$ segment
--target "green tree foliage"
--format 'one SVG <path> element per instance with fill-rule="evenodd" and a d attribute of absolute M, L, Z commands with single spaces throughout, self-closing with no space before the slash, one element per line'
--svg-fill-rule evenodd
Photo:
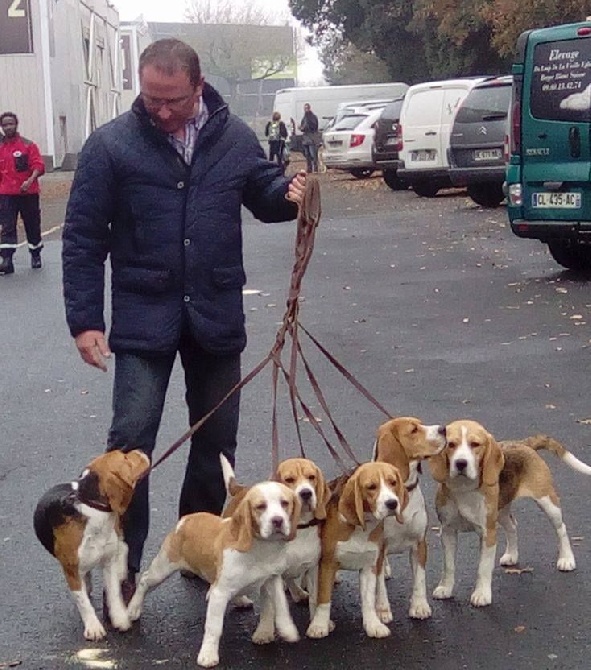
<path fill-rule="evenodd" d="M 402 80 L 413 83 L 430 79 L 478 74 L 492 74 L 508 72 L 517 38 L 523 30 L 582 20 L 591 13 L 591 0 L 290 0 L 290 7 L 294 15 L 314 32 L 316 43 L 321 45 L 327 35 L 336 34 L 345 42 L 350 42 L 361 52 L 375 55 L 387 65 L 391 79 Z"/>

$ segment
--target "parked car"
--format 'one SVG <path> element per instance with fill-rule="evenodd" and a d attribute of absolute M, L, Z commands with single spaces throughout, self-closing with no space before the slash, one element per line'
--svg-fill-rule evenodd
<path fill-rule="evenodd" d="M 382 110 L 392 99 L 388 99 L 386 100 L 376 100 L 342 103 L 338 106 L 337 111 L 334 117 L 328 119 L 323 131 L 329 130 L 344 117 L 348 116 L 362 108 L 368 111 L 372 111 L 378 109 Z"/>
<path fill-rule="evenodd" d="M 348 171 L 356 178 L 367 178 L 376 170 L 371 155 L 371 147 L 375 131 L 374 126 L 383 108 L 371 110 L 361 107 L 352 109 L 349 114 L 343 117 L 332 127 L 323 133 L 323 146 L 322 159 L 326 168 L 340 169 Z"/>
<path fill-rule="evenodd" d="M 451 128 L 457 111 L 461 103 L 473 87 L 484 78 L 480 77 L 427 82 L 411 86 L 405 95 L 400 114 L 400 125 L 403 142 L 399 154 L 404 166 L 398 170 L 398 176 L 410 185 L 419 196 L 434 197 L 440 189 L 452 186 L 449 174 L 448 152 Z"/>
<path fill-rule="evenodd" d="M 398 154 L 402 146 L 402 140 L 399 127 L 400 112 L 404 98 L 403 96 L 392 101 L 385 106 L 376 122 L 374 140 L 372 144 L 372 159 L 376 168 L 381 169 L 385 183 L 393 190 L 401 190 L 409 187 L 397 175 L 398 169 L 402 164 Z"/>
<path fill-rule="evenodd" d="M 505 178 L 507 157 L 505 153 L 505 141 L 509 131 L 509 111 L 513 76 L 501 76 L 488 79 L 474 86 L 462 103 L 456 114 L 450 136 L 449 159 L 450 168 L 449 173 L 453 186 L 466 186 L 469 197 L 482 207 L 496 207 L 504 200 L 503 185 Z"/>
<path fill-rule="evenodd" d="M 508 214 L 512 231 L 519 237 L 537 239 L 546 244 L 555 261 L 568 269 L 589 271 L 591 266 L 591 114 L 591 21 L 526 31 L 517 40 L 511 118 L 511 148 L 507 176 Z"/>

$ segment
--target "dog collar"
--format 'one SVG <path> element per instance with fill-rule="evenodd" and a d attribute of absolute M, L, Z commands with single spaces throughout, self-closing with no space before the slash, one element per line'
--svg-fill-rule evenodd
<path fill-rule="evenodd" d="M 305 529 L 319 525 L 321 522 L 321 520 L 314 518 L 309 522 L 305 524 L 298 524 L 297 529 Z"/>
<path fill-rule="evenodd" d="M 72 501 L 80 503 L 88 506 L 99 511 L 105 512 L 109 513 L 113 511 L 111 506 L 108 502 L 104 502 L 97 500 L 86 499 L 84 496 L 81 496 L 79 491 L 74 491 L 71 495 Z"/>
<path fill-rule="evenodd" d="M 419 483 L 419 479 L 417 476 L 417 479 L 413 482 L 407 485 L 405 485 L 407 492 L 410 492 L 417 488 L 417 487 Z"/>

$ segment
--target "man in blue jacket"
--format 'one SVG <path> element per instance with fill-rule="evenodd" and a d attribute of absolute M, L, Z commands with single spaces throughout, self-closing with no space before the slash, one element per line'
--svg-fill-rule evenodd
<path fill-rule="evenodd" d="M 304 192 L 305 174 L 297 174 L 291 181 L 282 176 L 280 167 L 268 161 L 253 131 L 230 111 L 218 93 L 202 79 L 198 56 L 191 47 L 173 38 L 153 42 L 140 56 L 140 93 L 131 110 L 93 132 L 83 147 L 70 193 L 63 236 L 63 281 L 68 326 L 84 362 L 106 371 L 105 359 L 115 353 L 112 422 L 108 437 L 108 448 L 141 448 L 150 456 L 154 448 L 170 376 L 178 352 L 184 371 L 190 425 L 212 409 L 240 379 L 240 355 L 246 344 L 242 291 L 246 280 L 243 264 L 241 208 L 243 204 L 259 219 L 267 223 L 295 219 Z M 179 516 L 198 511 L 220 513 L 226 496 L 219 460 L 220 451 L 233 463 L 238 425 L 239 399 L 237 392 L 193 435 L 179 505 Z M 133 592 L 149 524 L 148 479 L 139 485 L 124 522 L 124 534 L 129 547 L 128 576 L 122 585 L 126 601 Z M 104 266 L 110 255 L 112 316 L 108 344 L 105 337 L 104 302 Z"/>

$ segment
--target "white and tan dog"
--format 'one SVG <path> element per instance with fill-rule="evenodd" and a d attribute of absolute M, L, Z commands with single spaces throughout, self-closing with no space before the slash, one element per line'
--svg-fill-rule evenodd
<path fill-rule="evenodd" d="M 285 641 L 294 642 L 300 638 L 290 615 L 281 577 L 287 566 L 287 548 L 296 533 L 300 510 L 300 500 L 290 489 L 280 483 L 268 481 L 254 485 L 245 494 L 230 517 L 225 519 L 208 513 L 194 513 L 181 518 L 174 529 L 165 539 L 159 552 L 139 581 L 136 592 L 129 605 L 128 612 L 132 621 L 140 617 L 145 594 L 180 569 L 191 571 L 210 583 L 204 635 L 197 663 L 203 667 L 213 667 L 219 663 L 219 643 L 222 633 L 225 612 L 230 599 L 252 588 L 262 589 L 263 607 L 267 607 L 266 601 L 271 599 L 274 616 L 274 627 Z M 257 642 L 267 642 L 272 640 L 253 639 Z"/>
<path fill-rule="evenodd" d="M 121 583 L 127 574 L 127 545 L 123 539 L 121 527 L 121 517 L 129 505 L 136 483 L 149 466 L 149 459 L 142 451 L 136 450 L 125 453 L 116 449 L 95 458 L 74 482 L 57 485 L 45 493 L 39 501 L 34 513 L 34 526 L 37 537 L 43 545 L 61 564 L 66 580 L 84 624 L 84 637 L 95 642 L 105 637 L 106 631 L 90 601 L 92 569 L 98 566 L 102 568 L 107 606 L 112 626 L 121 631 L 129 630 L 131 624 L 122 598 Z"/>
<path fill-rule="evenodd" d="M 384 423 L 378 428 L 374 450 L 374 461 L 391 463 L 400 471 L 408 496 L 408 503 L 402 513 L 402 523 L 393 518 L 387 518 L 384 522 L 384 532 L 387 554 L 397 554 L 409 551 L 413 580 L 409 611 L 409 616 L 416 619 L 427 619 L 432 613 L 427 597 L 425 568 L 427 559 L 427 544 L 426 539 L 428 520 L 425 502 L 419 483 L 421 462 L 441 452 L 445 446 L 445 427 L 440 425 L 425 425 L 416 417 L 398 417 Z M 377 608 L 378 616 L 383 623 L 391 623 L 392 617 L 385 585 L 385 570 L 381 570 L 378 576 Z M 387 569 L 387 559 L 383 565 Z"/>
<path fill-rule="evenodd" d="M 476 586 L 471 596 L 471 604 L 477 607 L 489 605 L 492 601 L 491 584 L 497 544 L 497 522 L 503 527 L 507 538 L 507 549 L 500 560 L 501 565 L 509 566 L 518 563 L 518 551 L 516 523 L 509 509 L 513 500 L 522 497 L 531 497 L 547 516 L 556 532 L 558 540 L 558 553 L 557 568 L 562 571 L 575 570 L 575 561 L 550 470 L 536 450 L 545 449 L 553 452 L 572 468 L 589 475 L 591 467 L 582 462 L 553 439 L 539 435 L 520 441 L 506 441 L 497 443 L 493 436 L 479 423 L 469 420 L 458 420 L 447 425 L 447 446 L 441 454 L 430 459 L 429 464 L 433 476 L 439 483 L 436 499 L 437 513 L 441 523 L 441 535 L 444 553 L 444 561 L 442 577 L 433 594 L 436 599 L 446 599 L 452 596 L 455 583 L 455 553 L 458 532 L 475 531 L 482 538 Z"/>
<path fill-rule="evenodd" d="M 306 634 L 313 638 L 327 637 L 333 626 L 330 618 L 332 594 L 336 574 L 339 569 L 359 571 L 362 616 L 365 633 L 371 637 L 387 637 L 391 631 L 378 617 L 376 609 L 377 574 L 381 571 L 385 553 L 384 520 L 393 515 L 402 523 L 402 516 L 408 497 L 402 478 L 397 468 L 387 463 L 364 463 L 354 470 L 352 474 L 346 475 L 332 483 L 333 495 L 327 507 L 327 517 L 322 530 L 322 552 L 319 567 L 318 594 L 316 610 Z"/>

